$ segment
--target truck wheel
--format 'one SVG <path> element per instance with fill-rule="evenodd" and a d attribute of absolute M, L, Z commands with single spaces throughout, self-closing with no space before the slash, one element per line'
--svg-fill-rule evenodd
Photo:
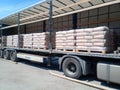
<path fill-rule="evenodd" d="M 17 51 L 16 50 L 12 50 L 10 53 L 10 60 L 15 61 L 17 61 Z"/>
<path fill-rule="evenodd" d="M 3 58 L 3 52 L 4 51 L 0 50 L 0 58 Z"/>
<path fill-rule="evenodd" d="M 3 52 L 4 56 L 3 54 L 4 59 L 9 60 L 10 58 L 9 51 L 8 50 L 4 50 L 4 54 Z"/>
<path fill-rule="evenodd" d="M 67 58 L 63 61 L 62 68 L 62 69 L 65 75 L 72 78 L 78 78 L 83 75 L 82 74 L 81 64 L 79 63 L 80 62 L 73 58 Z"/>

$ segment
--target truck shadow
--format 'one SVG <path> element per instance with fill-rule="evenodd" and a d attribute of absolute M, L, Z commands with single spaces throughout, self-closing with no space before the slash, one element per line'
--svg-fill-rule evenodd
<path fill-rule="evenodd" d="M 35 62 L 22 59 L 21 59 L 16 63 L 20 63 L 32 66 L 37 68 L 41 68 L 45 70 L 53 70 L 57 72 L 60 72 L 58 73 L 63 75 L 63 72 L 59 70 L 59 66 L 58 63 L 54 62 L 56 63 L 52 63 L 52 66 L 49 66 L 45 63 Z M 110 83 L 103 81 L 97 79 L 97 76 L 93 75 L 87 75 L 87 77 L 83 76 L 84 77 L 79 78 L 79 80 L 84 81 L 95 84 L 101 85 L 107 87 L 111 87 L 109 88 L 120 90 L 120 85 L 115 84 L 111 83 Z"/>
<path fill-rule="evenodd" d="M 55 63 L 51 63 L 53 64 L 50 66 L 48 66 L 46 62 L 44 63 L 43 63 L 32 61 L 22 59 L 18 59 L 20 60 L 16 63 L 20 63 L 32 66 L 39 68 L 45 69 L 46 70 L 50 70 L 50 69 L 54 70 L 59 71 L 59 65 Z"/>

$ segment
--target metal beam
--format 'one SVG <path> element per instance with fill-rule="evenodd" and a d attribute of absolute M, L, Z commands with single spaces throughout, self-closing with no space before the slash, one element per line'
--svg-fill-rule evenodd
<path fill-rule="evenodd" d="M 49 27 L 50 36 L 49 49 L 51 53 L 52 51 L 52 13 L 53 15 L 52 10 L 52 0 L 50 0 L 50 5 L 49 18 L 49 25 L 50 29 Z"/>
<path fill-rule="evenodd" d="M 51 58 L 52 49 L 52 36 L 53 32 L 52 27 L 52 13 L 53 15 L 52 11 L 53 7 L 52 6 L 52 0 L 49 0 L 50 4 L 49 17 L 49 28 L 50 26 L 49 31 L 50 34 L 49 41 L 50 39 L 49 44 L 49 48 L 50 54 L 48 62 L 48 66 L 52 66 L 51 65 L 52 56 Z"/>
<path fill-rule="evenodd" d="M 3 37 L 2 28 L 2 21 L 0 21 L 0 31 L 1 43 L 0 41 L 1 45 L 0 49 L 4 48 L 3 47 L 3 42 L 2 35 Z"/>
<path fill-rule="evenodd" d="M 68 8 L 82 3 L 90 1 L 91 0 L 84 0 L 77 2 L 63 7 L 58 8 L 53 10 L 53 12 L 65 9 L 66 8 Z M 45 14 L 49 13 L 49 10 L 50 9 L 44 6 L 40 5 L 40 6 L 45 8 L 48 9 L 48 11 L 35 15 L 33 15 L 29 17 L 21 19 L 21 21 L 27 19 L 32 18 Z"/>
<path fill-rule="evenodd" d="M 18 47 L 20 50 L 20 13 L 18 13 Z"/>
<path fill-rule="evenodd" d="M 33 7 L 33 9 L 43 12 L 45 12 L 45 11 L 36 7 Z"/>

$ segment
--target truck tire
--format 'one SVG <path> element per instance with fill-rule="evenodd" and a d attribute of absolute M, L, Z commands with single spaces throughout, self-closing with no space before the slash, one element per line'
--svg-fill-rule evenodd
<path fill-rule="evenodd" d="M 0 50 L 0 58 L 3 58 L 3 52 L 4 51 Z"/>
<path fill-rule="evenodd" d="M 15 61 L 17 61 L 17 51 L 16 50 L 12 50 L 10 53 L 10 60 Z"/>
<path fill-rule="evenodd" d="M 82 73 L 81 64 L 79 63 L 80 62 L 73 58 L 67 58 L 63 61 L 62 68 L 62 69 L 65 75 L 72 78 L 76 78 L 76 79 L 81 77 L 82 75 Z"/>
<path fill-rule="evenodd" d="M 9 60 L 10 58 L 10 54 L 8 50 L 4 50 L 3 54 L 5 55 L 3 55 L 4 59 Z"/>

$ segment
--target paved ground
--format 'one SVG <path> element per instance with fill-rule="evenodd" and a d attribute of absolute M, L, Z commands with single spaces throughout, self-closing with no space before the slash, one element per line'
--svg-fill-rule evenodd
<path fill-rule="evenodd" d="M 0 58 L 0 90 L 97 90 L 94 88 L 86 86 L 76 83 L 70 81 L 55 77 L 49 74 L 49 70 L 45 68 L 34 67 L 32 66 L 20 63 L 16 64 L 12 62 L 4 60 L 1 60 Z"/>
<path fill-rule="evenodd" d="M 0 59 L 0 90 L 97 90 L 97 89 L 87 86 L 77 83 L 63 79 L 53 76 L 49 74 L 49 69 L 45 68 L 39 64 L 25 63 L 25 64 L 21 62 L 20 62 L 17 64 L 16 64 L 13 62 L 11 62 L 7 60 Z M 83 78 L 88 81 L 92 81 L 92 83 L 96 83 L 98 84 L 101 82 L 96 82 L 96 81 L 89 79 L 87 79 Z M 58 72 L 61 74 L 63 73 Z M 59 71 L 54 71 L 57 72 Z"/>

